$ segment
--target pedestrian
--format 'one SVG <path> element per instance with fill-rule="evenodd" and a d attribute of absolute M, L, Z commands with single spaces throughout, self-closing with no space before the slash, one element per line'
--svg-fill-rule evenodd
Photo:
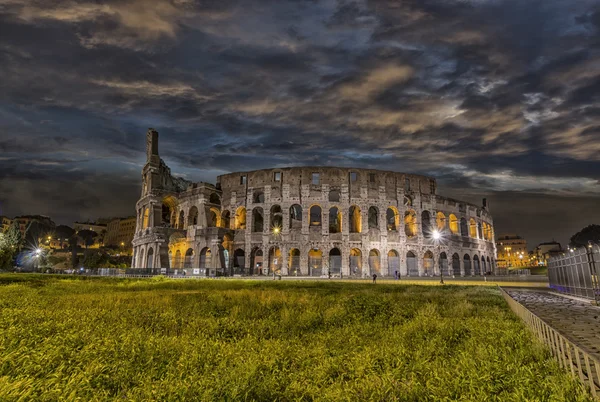
<path fill-rule="evenodd" d="M 375 285 L 376 282 L 377 274 L 374 273 L 373 276 L 373 282 Z"/>
<path fill-rule="evenodd" d="M 399 271 L 395 270 L 395 280 L 398 280 L 398 272 Z"/>

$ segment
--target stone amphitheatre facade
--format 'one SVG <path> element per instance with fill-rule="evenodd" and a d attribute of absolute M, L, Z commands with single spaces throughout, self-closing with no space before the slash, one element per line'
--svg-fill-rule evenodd
<path fill-rule="evenodd" d="M 326 167 L 288 167 L 226 174 L 218 177 L 216 185 L 205 183 L 194 183 L 174 177 L 158 153 L 158 133 L 151 128 L 147 134 L 147 162 L 143 170 L 143 187 L 141 197 L 137 204 L 137 220 L 132 267 L 177 274 L 207 276 L 230 275 L 263 275 L 275 272 L 283 275 L 363 277 L 376 273 L 381 276 L 468 276 L 496 273 L 493 222 L 485 201 L 479 206 L 436 195 L 436 180 L 425 176 L 369 169 Z M 442 236 L 439 242 L 432 237 L 437 230 Z"/>

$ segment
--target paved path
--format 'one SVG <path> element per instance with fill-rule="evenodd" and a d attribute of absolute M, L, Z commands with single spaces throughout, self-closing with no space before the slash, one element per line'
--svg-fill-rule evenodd
<path fill-rule="evenodd" d="M 551 293 L 547 291 L 526 289 L 504 288 L 512 297 L 570 340 L 595 357 L 600 359 L 600 307 L 592 305 L 583 301 L 575 300 Z"/>

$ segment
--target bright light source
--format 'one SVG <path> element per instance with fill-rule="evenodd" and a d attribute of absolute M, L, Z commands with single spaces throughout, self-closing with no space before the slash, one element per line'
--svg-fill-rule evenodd
<path fill-rule="evenodd" d="M 35 251 L 36 256 L 37 255 L 40 255 L 42 252 L 43 251 L 39 248 L 38 247 Z"/>
<path fill-rule="evenodd" d="M 441 233 L 439 231 L 435 230 L 433 232 L 433 239 L 438 240 L 441 238 Z"/>

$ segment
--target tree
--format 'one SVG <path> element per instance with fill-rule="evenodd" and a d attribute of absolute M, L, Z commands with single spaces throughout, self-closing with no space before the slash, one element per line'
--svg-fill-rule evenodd
<path fill-rule="evenodd" d="M 5 233 L 0 235 L 0 269 L 9 269 L 13 267 L 15 257 L 20 251 L 23 245 L 24 241 L 23 237 L 19 228 L 19 225 L 15 220 Z"/>
<path fill-rule="evenodd" d="M 86 247 L 86 249 L 94 244 L 94 240 L 98 235 L 95 231 L 89 230 L 84 229 L 77 232 L 77 236 L 83 241 Z"/>
<path fill-rule="evenodd" d="M 593 224 L 584 228 L 580 231 L 573 235 L 570 239 L 569 246 L 573 248 L 583 247 L 587 247 L 589 241 L 592 241 L 594 243 L 600 243 L 600 225 Z"/>

